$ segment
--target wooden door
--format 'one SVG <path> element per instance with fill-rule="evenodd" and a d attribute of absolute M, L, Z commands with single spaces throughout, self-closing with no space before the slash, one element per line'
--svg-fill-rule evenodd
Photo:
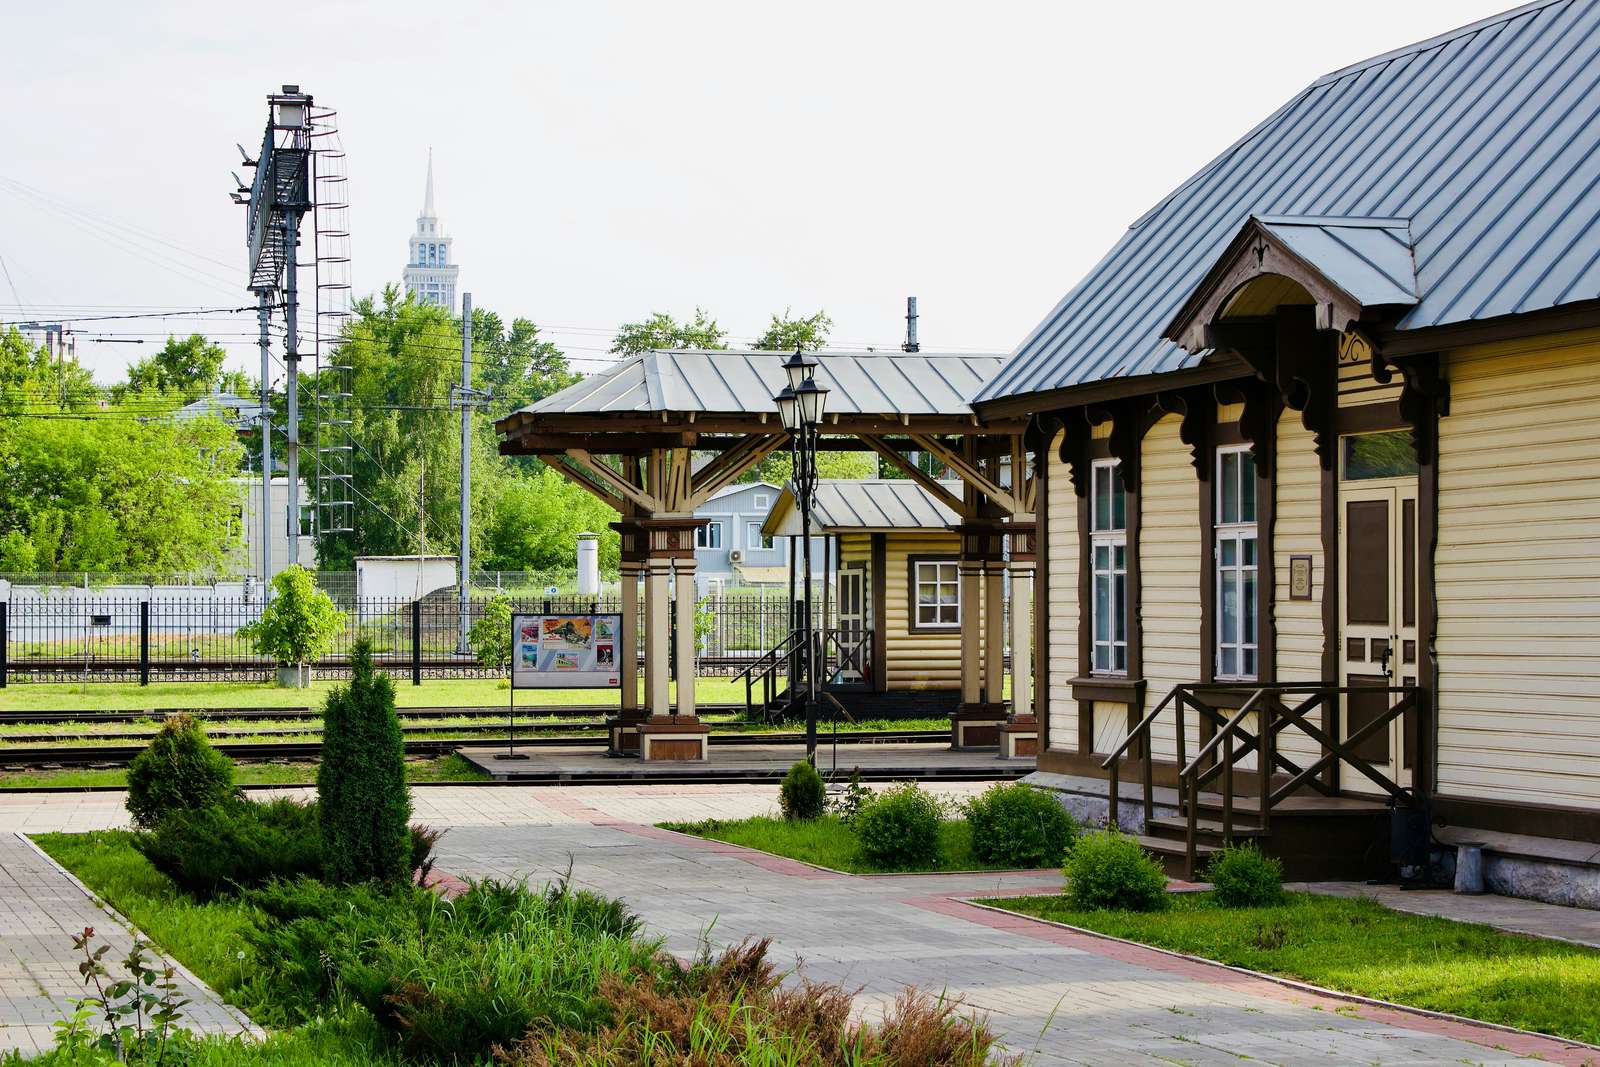
<path fill-rule="evenodd" d="M 1415 479 L 1386 479 L 1379 481 L 1343 482 L 1340 491 L 1341 608 L 1340 660 L 1343 685 L 1383 687 L 1416 684 L 1418 677 L 1416 490 Z M 1355 746 L 1354 752 L 1399 785 L 1409 785 L 1412 754 L 1408 749 L 1405 717 L 1399 717 Z M 1398 694 L 1374 692 L 1371 696 L 1348 694 L 1343 704 L 1342 733 L 1346 739 L 1379 717 L 1400 698 Z M 1365 793 L 1377 789 L 1369 779 L 1348 767 L 1340 771 L 1344 787 Z"/>
<path fill-rule="evenodd" d="M 849 566 L 839 569 L 837 581 L 838 609 L 838 662 L 840 667 L 833 681 L 842 684 L 862 684 L 870 670 L 870 654 L 866 648 L 857 648 L 868 629 L 866 606 L 866 583 L 865 568 L 856 566 Z"/>

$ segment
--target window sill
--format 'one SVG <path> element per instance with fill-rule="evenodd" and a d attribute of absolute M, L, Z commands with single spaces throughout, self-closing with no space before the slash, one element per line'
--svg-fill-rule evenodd
<path fill-rule="evenodd" d="M 1142 706 L 1147 683 L 1145 679 L 1120 676 L 1091 676 L 1072 678 L 1069 683 L 1073 699 L 1080 700 L 1127 703 Z"/>

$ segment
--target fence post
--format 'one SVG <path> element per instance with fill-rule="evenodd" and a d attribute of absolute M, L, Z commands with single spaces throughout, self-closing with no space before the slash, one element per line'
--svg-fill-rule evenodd
<path fill-rule="evenodd" d="M 411 658 L 412 682 L 413 686 L 420 686 L 422 681 L 422 603 L 420 599 L 411 602 L 412 639 Z"/>
<path fill-rule="evenodd" d="M 140 603 L 140 620 L 139 624 L 140 640 L 139 673 L 141 686 L 148 686 L 150 674 L 150 602 L 143 599 Z"/>
<path fill-rule="evenodd" d="M 7 686 L 8 668 L 9 602 L 0 600 L 0 689 Z"/>

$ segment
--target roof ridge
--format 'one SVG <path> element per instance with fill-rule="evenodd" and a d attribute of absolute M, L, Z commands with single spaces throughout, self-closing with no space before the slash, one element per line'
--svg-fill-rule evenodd
<path fill-rule="evenodd" d="M 1528 3 L 1433 36 L 1356 62 L 1328 73 L 1315 80 L 1308 89 L 1333 82 L 1381 63 L 1386 63 L 1402 56 L 1417 54 L 1442 46 L 1461 37 L 1478 32 L 1490 26 L 1510 21 L 1535 11 L 1560 4 L 1568 4 L 1573 0 L 1534 0 Z"/>

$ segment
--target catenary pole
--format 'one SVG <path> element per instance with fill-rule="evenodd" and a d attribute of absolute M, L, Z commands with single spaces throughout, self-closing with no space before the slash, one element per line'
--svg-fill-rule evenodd
<path fill-rule="evenodd" d="M 464 292 L 462 308 L 462 363 L 459 401 L 461 405 L 460 479 L 459 614 L 459 633 L 458 653 L 465 654 L 470 648 L 468 636 L 469 626 L 470 552 L 471 518 L 471 462 L 470 458 L 472 401 L 471 393 L 472 313 L 472 295 Z"/>
<path fill-rule="evenodd" d="M 270 314 L 268 294 L 264 291 L 258 291 L 258 314 L 260 361 L 260 433 L 261 490 L 260 541 L 261 545 L 260 572 L 263 600 L 268 595 L 272 576 L 271 546 L 273 527 L 271 500 L 271 478 L 272 472 L 270 390 Z"/>
<path fill-rule="evenodd" d="M 298 381 L 299 373 L 297 255 L 299 213 L 292 209 L 286 214 L 287 223 L 283 237 L 284 242 L 286 343 L 285 350 L 287 422 L 286 433 L 288 563 L 292 566 L 299 565 L 300 518 L 299 485 L 299 412 Z"/>

